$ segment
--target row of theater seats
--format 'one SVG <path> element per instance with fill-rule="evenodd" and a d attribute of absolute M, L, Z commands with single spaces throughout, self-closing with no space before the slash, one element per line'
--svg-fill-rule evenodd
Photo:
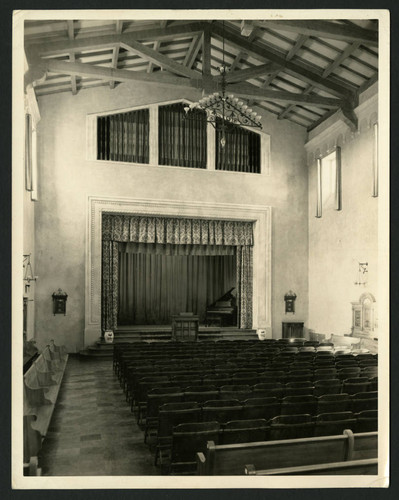
<path fill-rule="evenodd" d="M 237 406 L 231 406 L 233 401 L 225 402 L 230 406 L 217 406 L 220 402 L 209 401 L 201 405 L 194 403 L 174 403 L 165 405 L 160 408 L 155 453 L 155 464 L 165 465 L 178 462 L 194 462 L 196 453 L 201 451 L 205 453 L 207 441 L 212 440 L 216 443 L 227 444 L 275 440 L 296 439 L 317 436 L 327 436 L 341 434 L 344 430 L 349 429 L 357 433 L 377 431 L 377 410 L 365 410 L 357 414 L 350 411 L 327 413 L 314 416 L 308 414 L 278 415 L 269 419 L 248 419 L 230 420 L 234 417 L 238 417 L 240 410 L 245 414 L 245 407 L 236 402 Z M 208 435 L 217 431 L 218 436 Z"/>
<path fill-rule="evenodd" d="M 114 368 L 133 410 L 137 411 L 138 422 L 143 423 L 145 414 L 144 438 L 153 447 L 154 441 L 147 437 L 155 437 L 155 459 L 177 461 L 179 456 L 173 436 L 179 425 L 199 427 L 196 431 L 192 427 L 183 428 L 187 440 L 191 435 L 193 447 L 186 443 L 183 448 L 201 450 L 196 443 L 215 428 L 209 429 L 209 421 L 218 426 L 218 437 L 225 443 L 229 434 L 233 440 L 250 434 L 242 430 L 249 428 L 253 435 L 262 435 L 262 440 L 283 439 L 277 431 L 281 427 L 283 434 L 295 438 L 341 431 L 342 427 L 351 428 L 356 432 L 377 428 L 377 356 L 365 353 L 334 354 L 332 346 L 324 346 L 332 350 L 315 352 L 315 345 L 309 350 L 299 350 L 299 345 L 293 352 L 286 342 L 247 342 L 181 344 L 175 343 L 141 346 L 136 349 L 131 346 L 114 350 Z M 262 420 L 260 428 L 255 427 L 258 420 Z"/>
<path fill-rule="evenodd" d="M 168 472 L 176 474 L 195 472 L 196 466 L 195 462 L 197 453 L 206 453 L 207 442 L 211 441 L 215 444 L 227 445 L 231 444 L 276 441 L 324 436 L 339 435 L 348 429 L 358 433 L 377 431 L 377 416 L 375 411 L 365 411 L 358 414 L 347 412 L 325 414 L 315 417 L 305 414 L 286 416 L 277 416 L 271 419 L 254 419 L 230 421 L 223 423 L 216 421 L 194 422 L 179 424 L 173 427 L 171 436 L 160 436 L 155 453 L 155 464 L 159 462 Z"/>

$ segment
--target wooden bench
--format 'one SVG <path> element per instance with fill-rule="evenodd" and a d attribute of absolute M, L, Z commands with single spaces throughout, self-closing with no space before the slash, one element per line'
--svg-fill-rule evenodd
<path fill-rule="evenodd" d="M 299 466 L 373 458 L 377 458 L 377 432 L 355 434 L 350 430 L 345 430 L 342 435 L 305 438 L 276 441 L 222 445 L 215 445 L 213 441 L 208 441 L 206 455 L 197 452 L 197 475 L 239 475 L 244 474 L 244 468 L 246 464 L 253 464 L 258 469 L 270 469 Z"/>
<path fill-rule="evenodd" d="M 378 475 L 378 461 L 377 457 L 372 459 L 367 459 L 347 461 L 313 465 L 264 470 L 256 470 L 252 464 L 245 466 L 245 475 L 252 475 L 260 476 L 269 475 Z"/>
<path fill-rule="evenodd" d="M 64 350 L 56 346 L 52 341 L 36 359 L 24 376 L 23 418 L 24 438 L 24 467 L 26 475 L 40 475 L 41 471 L 38 467 L 38 455 L 49 426 L 61 384 L 68 357 Z"/>

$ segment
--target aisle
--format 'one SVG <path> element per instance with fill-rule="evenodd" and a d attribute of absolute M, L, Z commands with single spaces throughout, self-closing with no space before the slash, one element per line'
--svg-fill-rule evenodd
<path fill-rule="evenodd" d="M 136 424 L 117 379 L 112 370 L 112 359 L 83 359 L 74 356 L 70 356 L 48 434 L 43 444 L 41 456 L 42 472 L 43 476 L 134 475 L 155 475 L 160 473 L 153 463 L 153 458 L 143 440 L 143 433 Z"/>

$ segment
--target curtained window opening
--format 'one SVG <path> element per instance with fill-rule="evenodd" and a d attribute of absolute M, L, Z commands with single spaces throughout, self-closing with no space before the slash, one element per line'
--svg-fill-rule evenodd
<path fill-rule="evenodd" d="M 98 117 L 97 126 L 97 159 L 104 160 L 149 164 L 149 109 L 141 109 L 139 110 Z"/>
<path fill-rule="evenodd" d="M 206 112 L 199 110 L 193 110 L 190 114 L 190 119 L 186 119 L 184 109 L 184 103 L 178 103 L 159 107 L 159 164 L 164 165 L 206 169 L 207 165 L 207 129 Z"/>
<path fill-rule="evenodd" d="M 260 134 L 246 129 L 236 125 L 229 124 L 225 130 L 225 138 L 226 142 L 224 147 L 221 147 L 220 141 L 223 133 L 217 129 L 216 134 L 216 170 L 220 170 L 251 173 L 261 173 L 260 161 L 261 153 L 261 145 Z"/>

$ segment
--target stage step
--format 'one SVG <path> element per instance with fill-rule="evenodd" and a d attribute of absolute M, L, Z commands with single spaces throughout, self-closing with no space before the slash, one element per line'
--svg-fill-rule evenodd
<path fill-rule="evenodd" d="M 115 332 L 113 343 L 107 343 L 101 338 L 95 342 L 95 344 L 87 347 L 80 352 L 80 356 L 89 357 L 111 358 L 113 355 L 113 345 L 118 343 L 141 342 L 167 342 L 171 340 L 171 327 L 147 327 L 138 329 L 137 327 L 118 329 Z M 255 330 L 248 330 L 233 328 L 200 327 L 198 337 L 199 342 L 207 340 L 208 341 L 246 339 L 250 340 L 258 338 Z"/>

